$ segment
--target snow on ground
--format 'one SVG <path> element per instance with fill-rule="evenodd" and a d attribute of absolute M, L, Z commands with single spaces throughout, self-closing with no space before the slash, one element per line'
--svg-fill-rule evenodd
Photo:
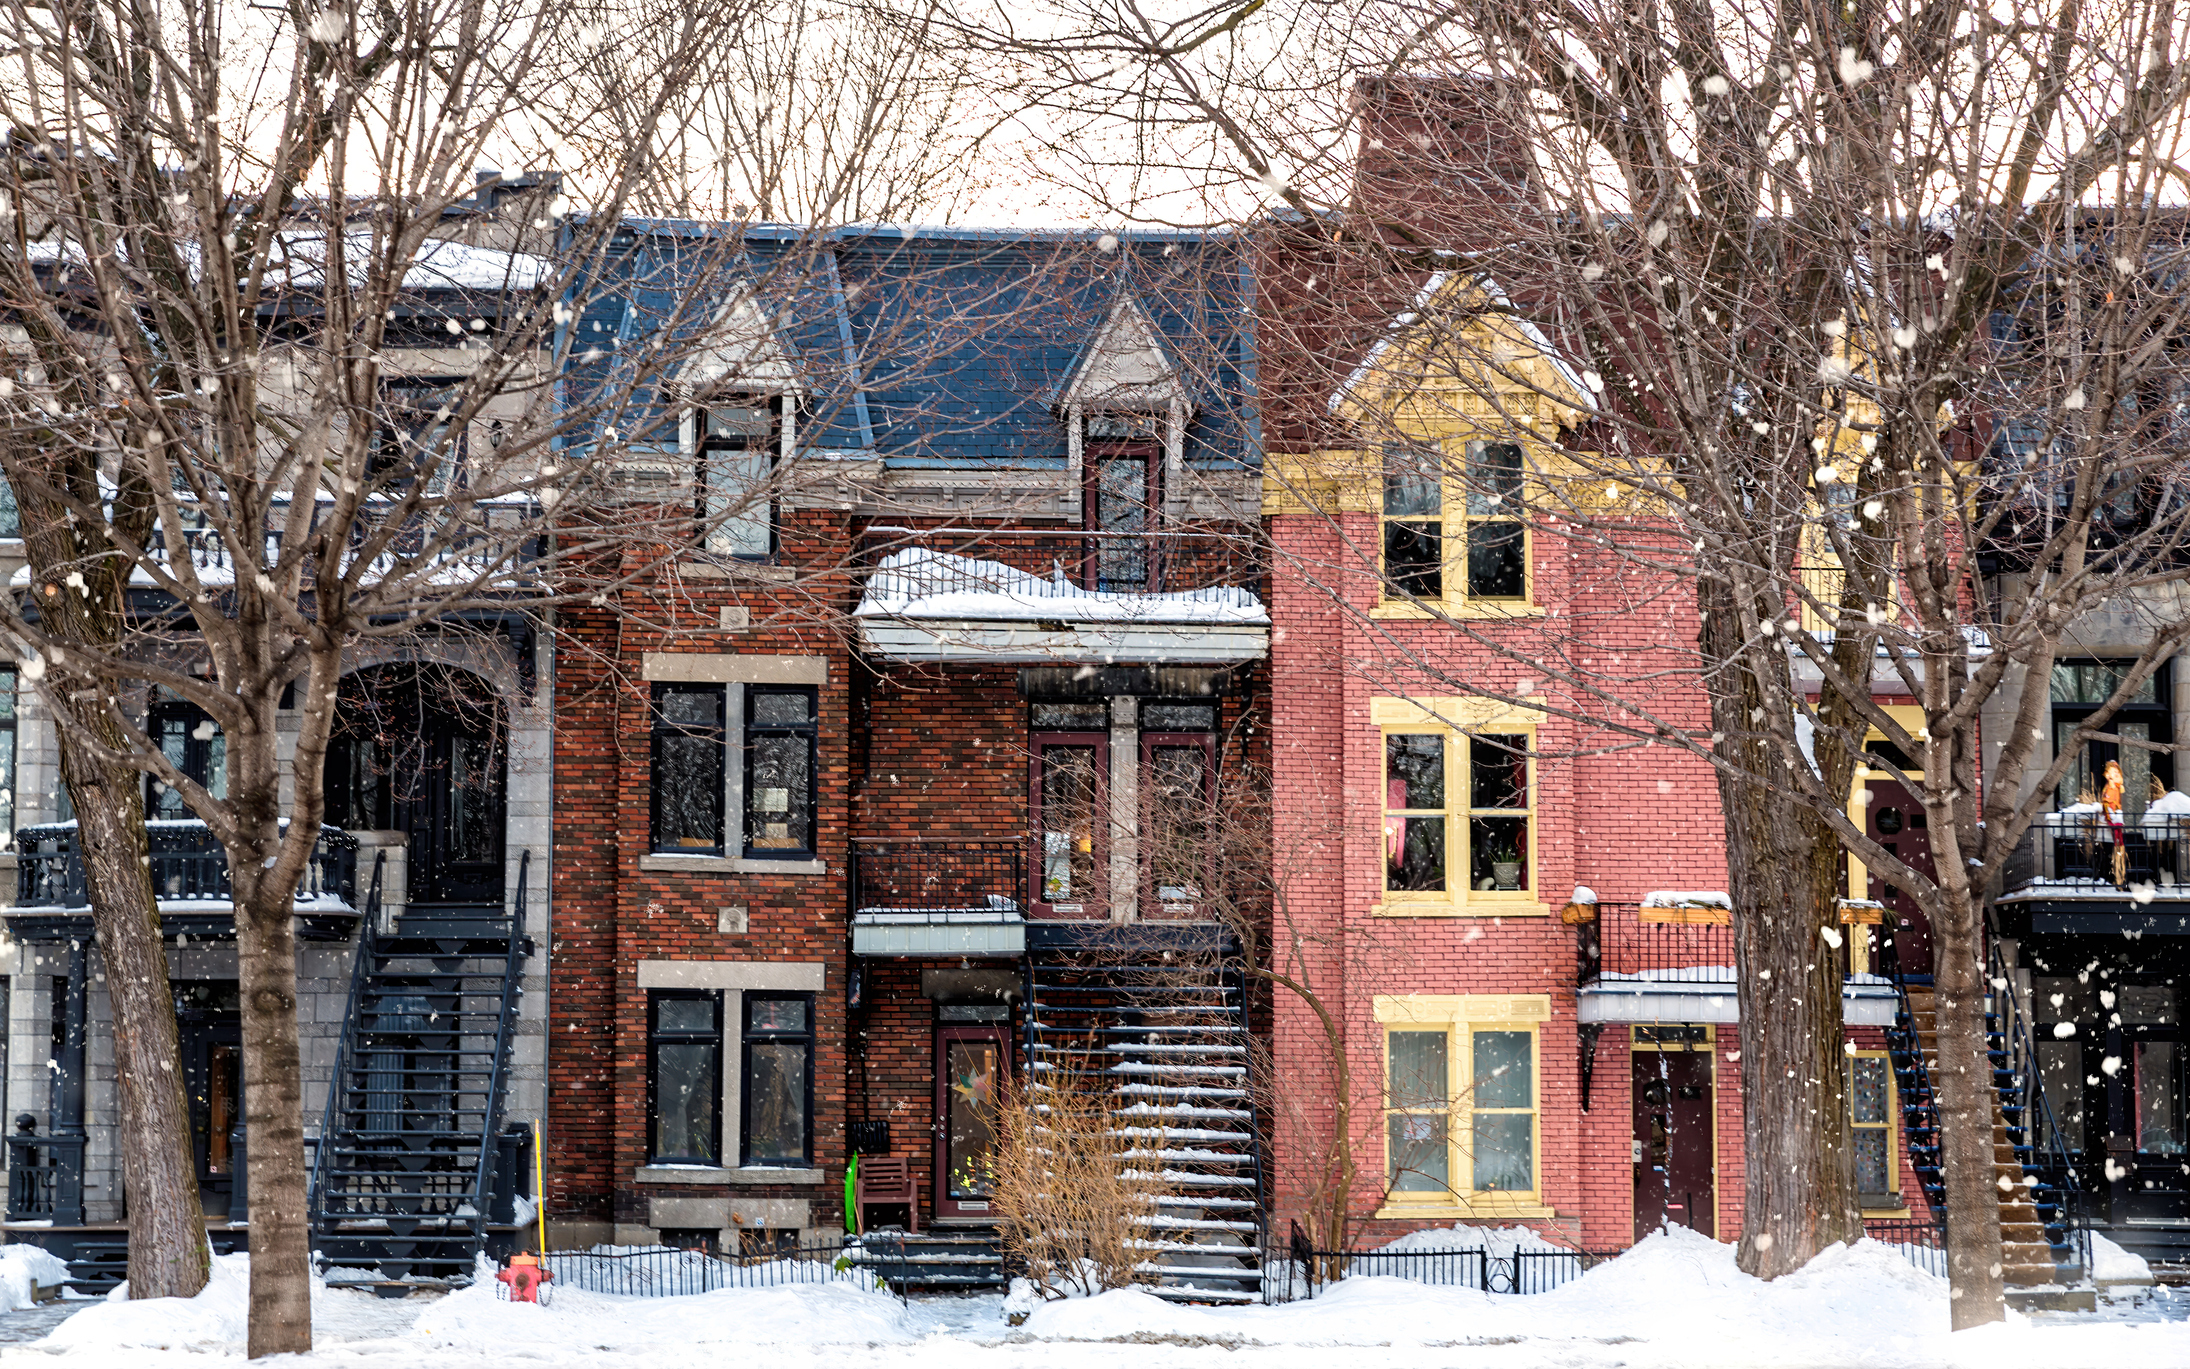
<path fill-rule="evenodd" d="M 8 1244 L 0 1247 L 0 1303 L 8 1310 L 26 1309 L 35 1305 L 34 1290 L 36 1286 L 55 1287 L 68 1278 L 67 1266 L 61 1260 L 42 1248 L 27 1244 Z"/>
<path fill-rule="evenodd" d="M 1961 1334 L 1949 1332 L 1946 1285 L 1875 1242 L 1829 1252 L 1798 1273 L 1766 1285 L 1737 1272 L 1731 1248 L 1677 1228 L 1551 1293 L 1514 1297 L 1379 1278 L 1349 1279 L 1314 1301 L 1269 1308 L 1181 1308 L 1134 1289 L 1042 1306 L 1017 1330 L 1002 1323 L 1000 1297 L 898 1300 L 844 1284 L 725 1290 L 679 1299 L 625 1299 L 564 1290 L 546 1307 L 503 1304 L 490 1282 L 438 1299 L 384 1303 L 357 1292 L 321 1291 L 315 1301 L 319 1348 L 285 1369 L 468 1369 L 484 1363 L 539 1369 L 677 1369 L 696 1362 L 739 1361 L 841 1369 L 849 1352 L 900 1369 L 1209 1369 L 1211 1358 L 1248 1369 L 1617 1369 L 1765 1366 L 1778 1369 L 1974 1369 L 2026 1364 L 2095 1369 L 2172 1369 L 2190 1363 L 2190 1325 L 2178 1298 L 2148 1319 L 2023 1318 Z M 37 1345 L 0 1347 L 0 1362 L 156 1369 L 241 1368 L 241 1257 L 226 1258 L 219 1282 L 198 1300 L 91 1306 Z"/>

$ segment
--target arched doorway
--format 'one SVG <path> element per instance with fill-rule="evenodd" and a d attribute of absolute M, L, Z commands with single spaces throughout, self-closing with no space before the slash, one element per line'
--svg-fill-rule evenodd
<path fill-rule="evenodd" d="M 351 829 L 400 830 L 407 834 L 407 903 L 502 903 L 504 896 L 506 737 L 500 698 L 483 679 L 464 670 L 434 664 L 402 663 L 362 669 L 341 680 L 338 717 L 326 762 L 326 821 Z"/>

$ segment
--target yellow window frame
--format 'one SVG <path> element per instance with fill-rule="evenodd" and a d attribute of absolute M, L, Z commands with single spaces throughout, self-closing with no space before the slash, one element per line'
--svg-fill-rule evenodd
<path fill-rule="evenodd" d="M 1891 1195 L 1903 1206 L 1891 1209 L 1865 1208 L 1865 1215 L 1898 1215 L 1905 1211 L 1905 1199 L 1900 1191 L 1901 1128 L 1897 1087 L 1889 1051 L 1881 1049 L 1860 1049 L 1847 1052 L 1848 1064 L 1847 1073 L 1848 1117 L 1851 1133 L 1850 1157 L 1853 1163 L 1855 1131 L 1881 1131 L 1885 1138 L 1885 1154 L 1889 1187 L 1884 1193 L 1868 1195 L 1874 1197 Z M 1882 1062 L 1885 1088 L 1885 1119 L 1883 1123 L 1863 1123 L 1856 1119 L 1855 1073 L 1857 1060 L 1876 1059 Z"/>
<path fill-rule="evenodd" d="M 1372 617 L 1428 617 L 1434 609 L 1455 616 L 1533 616 L 1541 612 L 1536 595 L 1533 531 L 1527 513 L 1529 483 L 1539 478 L 1540 462 L 1531 460 L 1531 444 L 1517 435 L 1498 438 L 1456 438 L 1433 444 L 1395 445 L 1383 451 L 1376 492 L 1379 601 Z M 1468 586 L 1470 533 L 1475 524 L 1513 522 L 1520 528 L 1523 592 L 1517 596 L 1473 595 Z M 1391 524 L 1417 524 L 1435 522 L 1439 544 L 1439 592 L 1435 595 L 1411 595 L 1396 587 L 1385 560 L 1387 530 Z M 1478 511 L 1471 501 L 1470 476 L 1480 451 L 1493 445 L 1515 447 L 1521 454 L 1510 511 Z M 1438 514 L 1387 512 L 1393 457 L 1429 461 L 1434 453 L 1439 494 Z M 1457 462 L 1448 458 L 1455 443 L 1460 450 Z"/>
<path fill-rule="evenodd" d="M 1394 825 L 1408 818 L 1442 818 L 1445 860 L 1444 890 L 1392 890 L 1387 887 L 1382 895 L 1386 905 L 1538 905 L 1539 871 L 1538 773 L 1532 757 L 1537 747 L 1534 724 L 1501 722 L 1464 730 L 1429 724 L 1383 726 L 1380 732 L 1379 762 L 1382 772 L 1383 806 L 1380 850 L 1385 871 L 1379 882 L 1387 882 Z M 1445 806 L 1441 809 L 1391 808 L 1390 738 L 1394 736 L 1440 736 L 1443 742 Z M 1526 747 L 1525 805 L 1515 808 L 1477 808 L 1472 805 L 1472 753 L 1479 737 L 1520 737 Z M 1473 888 L 1473 821 L 1479 819 L 1517 818 L 1522 821 L 1526 848 L 1518 851 L 1523 865 L 1521 886 L 1511 890 Z"/>
<path fill-rule="evenodd" d="M 1446 1190 L 1388 1190 L 1379 1217 L 1447 1213 L 1459 1216 L 1537 1217 L 1553 1215 L 1543 1203 L 1543 1044 L 1540 1025 L 1551 1016 L 1549 995 L 1378 995 L 1373 1006 L 1384 1030 L 1383 1125 L 1379 1131 L 1386 1183 L 1397 1182 L 1390 1146 L 1391 1118 L 1418 1115 L 1443 1115 L 1446 1123 Z M 1444 1108 L 1391 1107 L 1391 1037 L 1398 1032 L 1438 1032 L 1445 1034 L 1448 1078 Z M 1529 1189 L 1477 1189 L 1473 1140 L 1476 1116 L 1529 1116 Z M 1475 1107 L 1477 1081 L 1473 1078 L 1475 1037 L 1484 1033 L 1510 1033 L 1527 1037 L 1529 1052 L 1529 1093 L 1526 1107 Z"/>

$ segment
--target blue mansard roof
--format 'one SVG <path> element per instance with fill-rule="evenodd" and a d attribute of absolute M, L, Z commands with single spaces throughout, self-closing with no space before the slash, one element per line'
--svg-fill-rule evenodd
<path fill-rule="evenodd" d="M 1253 414 L 1254 361 L 1245 245 L 1226 236 L 1158 231 L 1117 233 L 873 227 L 810 231 L 791 226 L 626 219 L 571 323 L 565 391 L 576 402 L 665 344 L 680 359 L 711 348 L 727 361 L 680 360 L 679 375 L 639 389 L 636 407 L 603 416 L 594 426 L 647 434 L 647 445 L 675 446 L 674 419 L 696 374 L 730 390 L 739 374 L 789 371 L 801 396 L 800 449 L 809 453 L 880 458 L 898 467 L 1062 466 L 1068 456 L 1062 409 L 1114 316 L 1137 309 L 1130 335 L 1153 342 L 1163 370 L 1191 410 L 1184 459 L 1205 468 L 1260 463 L 1260 445 Z"/>

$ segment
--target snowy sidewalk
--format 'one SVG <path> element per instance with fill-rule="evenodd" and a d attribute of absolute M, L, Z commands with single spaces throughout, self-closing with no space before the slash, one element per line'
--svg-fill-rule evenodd
<path fill-rule="evenodd" d="M 1800 1273 L 1766 1285 L 1737 1272 L 1731 1248 L 1676 1229 L 1550 1293 L 1512 1297 L 1377 1278 L 1347 1280 L 1314 1301 L 1267 1308 L 1179 1308 L 1136 1290 L 1040 1306 L 1019 1329 L 1003 1324 L 999 1297 L 913 1301 L 839 1284 L 724 1290 L 686 1298 L 627 1299 L 563 1290 L 549 1307 L 503 1304 L 486 1283 L 440 1299 L 388 1302 L 340 1289 L 316 1291 L 319 1349 L 282 1364 L 299 1369 L 469 1369 L 480 1364 L 618 1369 L 752 1359 L 762 1346 L 774 1360 L 842 1367 L 847 1349 L 897 1369 L 1206 1369 L 1213 1351 L 1255 1369 L 1329 1369 L 1337 1346 L 1348 1369 L 1439 1369 L 1459 1365 L 1501 1369 L 1686 1369 L 1696 1366 L 1786 1366 L 1790 1369 L 1975 1369 L 2024 1364 L 2102 1369 L 2173 1369 L 2190 1364 L 2190 1323 L 2179 1321 L 2022 1319 L 1957 1335 L 1949 1332 L 1945 1283 L 1874 1243 L 1829 1252 Z M 0 1364 L 118 1366 L 240 1365 L 245 1257 L 227 1257 L 214 1285 L 197 1299 L 98 1304 L 74 1315 L 40 1344 L 0 1346 Z"/>

